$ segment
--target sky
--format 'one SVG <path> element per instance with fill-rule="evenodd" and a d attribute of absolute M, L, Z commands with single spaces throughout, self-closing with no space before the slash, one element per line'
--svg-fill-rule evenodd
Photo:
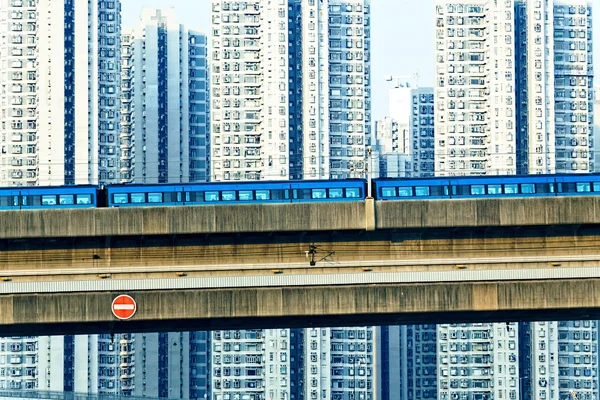
<path fill-rule="evenodd" d="M 371 0 L 371 37 L 372 116 L 374 121 L 387 115 L 388 107 L 387 91 L 390 87 L 390 82 L 385 81 L 385 75 L 402 75 L 420 73 L 419 86 L 432 86 L 434 69 L 434 35 L 435 31 L 434 0 Z M 210 0 L 122 0 L 123 28 L 128 28 L 134 26 L 142 7 L 175 7 L 180 22 L 191 28 L 210 34 Z M 595 84 L 600 87 L 600 0 L 592 0 L 594 15 L 593 25 L 595 69 L 597 78 Z"/>

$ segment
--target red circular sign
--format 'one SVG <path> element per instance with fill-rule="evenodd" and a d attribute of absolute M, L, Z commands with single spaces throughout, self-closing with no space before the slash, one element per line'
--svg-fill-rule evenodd
<path fill-rule="evenodd" d="M 118 319 L 125 320 L 131 318 L 136 313 L 137 307 L 135 300 L 131 297 L 127 295 L 119 295 L 113 300 L 111 309 L 113 313 Z"/>

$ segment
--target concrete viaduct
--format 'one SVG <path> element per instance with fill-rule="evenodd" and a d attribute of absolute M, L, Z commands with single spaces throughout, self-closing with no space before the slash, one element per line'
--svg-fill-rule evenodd
<path fill-rule="evenodd" d="M 397 323 L 597 318 L 600 314 L 600 233 L 600 197 L 571 197 L 418 201 L 329 203 L 14 211 L 0 212 L 0 334 L 18 335 L 117 332 L 282 326 L 393 324 Z M 138 303 L 138 311 L 130 321 L 118 321 L 109 310 L 113 298 L 122 292 L 132 295 Z"/>

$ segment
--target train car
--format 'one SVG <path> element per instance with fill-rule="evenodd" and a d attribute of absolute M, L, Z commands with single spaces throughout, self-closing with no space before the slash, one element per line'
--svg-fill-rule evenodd
<path fill-rule="evenodd" d="M 554 177 L 557 189 L 557 195 L 562 196 L 571 196 L 594 195 L 600 195 L 600 174 L 573 174 L 569 175 L 558 175 Z"/>
<path fill-rule="evenodd" d="M 475 177 L 454 177 L 450 178 L 450 198 L 461 198 L 520 197 L 556 196 L 557 189 L 555 183 L 554 177 L 550 175 L 530 175 L 526 176 L 497 176 Z"/>
<path fill-rule="evenodd" d="M 45 187 L 24 187 L 4 188 L 0 189 L 0 210 L 39 209 L 89 208 L 94 208 L 98 206 L 98 192 L 96 186 L 67 186 Z"/>
<path fill-rule="evenodd" d="M 366 180 L 334 180 L 332 181 L 276 181 L 242 182 L 201 183 L 170 185 L 111 185 L 106 187 L 107 203 L 109 207 L 163 206 L 190 205 L 272 203 L 301 202 L 353 201 L 365 199 Z"/>
<path fill-rule="evenodd" d="M 381 200 L 400 200 L 433 199 L 442 199 L 451 197 L 449 188 L 450 184 L 449 178 L 441 178 L 381 178 L 373 180 L 373 194 L 376 199 Z"/>

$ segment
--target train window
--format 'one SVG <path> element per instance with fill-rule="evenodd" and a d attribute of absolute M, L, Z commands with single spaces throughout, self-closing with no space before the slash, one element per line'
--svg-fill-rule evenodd
<path fill-rule="evenodd" d="M 279 189 L 275 190 L 271 190 L 271 198 L 274 200 L 278 200 L 289 199 L 290 197 L 290 195 L 289 190 L 284 190 Z"/>
<path fill-rule="evenodd" d="M 430 189 L 430 195 L 433 196 L 443 196 L 443 195 L 447 196 L 448 194 L 448 186 L 432 186 L 428 189 Z"/>
<path fill-rule="evenodd" d="M 591 190 L 591 184 L 586 182 L 587 183 L 577 183 L 576 187 L 576 191 L 579 192 L 590 192 Z"/>
<path fill-rule="evenodd" d="M 146 202 L 146 197 L 145 193 L 133 193 L 129 196 L 131 196 L 131 203 L 142 203 Z"/>
<path fill-rule="evenodd" d="M 329 198 L 343 198 L 343 189 L 341 188 L 336 188 L 332 189 L 329 189 Z"/>
<path fill-rule="evenodd" d="M 223 191 L 221 192 L 222 200 L 225 201 L 235 201 L 236 199 L 236 192 L 234 191 Z"/>
<path fill-rule="evenodd" d="M 504 187 L 504 193 L 507 194 L 518 194 L 518 184 L 505 184 Z"/>
<path fill-rule="evenodd" d="M 163 194 L 161 193 L 148 193 L 148 202 L 151 203 L 162 203 L 163 201 Z"/>
<path fill-rule="evenodd" d="M 452 187 L 454 196 L 455 195 L 470 195 L 470 186 L 468 185 L 457 185 L 459 186 L 454 186 Z"/>
<path fill-rule="evenodd" d="M 5 207 L 15 205 L 14 203 L 13 205 L 13 197 L 17 197 L 15 196 L 0 196 L 0 206 Z M 18 205 L 17 203 L 16 205 Z"/>
<path fill-rule="evenodd" d="M 244 201 L 248 201 L 253 200 L 252 191 L 245 190 L 247 191 L 239 191 L 238 194 L 239 200 Z"/>
<path fill-rule="evenodd" d="M 82 205 L 88 204 L 92 204 L 92 196 L 88 194 L 79 194 L 76 196 L 77 202 L 77 204 Z"/>
<path fill-rule="evenodd" d="M 413 194 L 412 187 L 398 187 L 398 197 L 409 197 L 413 196 Z"/>
<path fill-rule="evenodd" d="M 473 195 L 480 195 L 485 194 L 485 185 L 471 185 L 470 194 Z"/>
<path fill-rule="evenodd" d="M 311 189 L 294 189 L 293 192 L 293 198 L 296 199 L 310 199 L 311 197 Z"/>
<path fill-rule="evenodd" d="M 22 196 L 22 204 L 25 206 L 41 206 L 42 204 L 42 199 L 40 195 L 36 195 L 34 196 L 31 195 L 27 196 Z M 15 203 L 14 205 L 19 205 Z"/>
<path fill-rule="evenodd" d="M 256 198 L 256 200 L 270 200 L 270 191 L 268 190 L 256 190 L 255 194 Z M 241 193 L 240 195 L 240 200 L 241 198 Z"/>
<path fill-rule="evenodd" d="M 56 196 L 54 195 L 42 195 L 42 205 L 47 206 L 57 205 Z"/>
<path fill-rule="evenodd" d="M 535 193 L 554 193 L 554 184 L 552 183 L 538 183 L 535 185 L 536 187 Z"/>
<path fill-rule="evenodd" d="M 381 192 L 383 197 L 396 197 L 396 188 L 394 187 L 382 187 Z"/>
<path fill-rule="evenodd" d="M 176 202 L 181 202 L 182 194 L 181 192 L 167 192 L 165 193 L 161 193 L 163 201 L 163 202 L 167 203 Z"/>
<path fill-rule="evenodd" d="M 346 198 L 359 198 L 360 196 L 360 189 L 356 188 L 346 188 L 345 190 L 346 194 Z"/>
<path fill-rule="evenodd" d="M 59 204 L 62 205 L 73 205 L 74 203 L 74 195 L 59 195 Z"/>
<path fill-rule="evenodd" d="M 186 201 L 189 202 L 204 202 L 204 192 L 187 192 L 185 193 L 186 197 Z"/>
<path fill-rule="evenodd" d="M 531 194 L 535 193 L 535 185 L 533 184 L 521 184 L 521 193 L 526 194 Z"/>
<path fill-rule="evenodd" d="M 600 182 L 594 182 L 593 185 L 593 191 L 596 192 L 600 192 Z"/>
<path fill-rule="evenodd" d="M 124 194 L 113 194 L 113 203 L 118 204 L 124 204 L 128 203 L 128 195 L 123 193 Z"/>
<path fill-rule="evenodd" d="M 312 198 L 315 199 L 323 199 L 327 197 L 326 193 L 326 189 L 312 189 Z"/>
<path fill-rule="evenodd" d="M 208 192 L 204 192 L 204 200 L 207 201 L 218 201 L 219 199 L 219 192 L 215 191 L 206 191 Z"/>
<path fill-rule="evenodd" d="M 415 189 L 416 196 L 429 196 L 430 194 L 430 188 L 426 186 L 416 186 Z"/>
<path fill-rule="evenodd" d="M 493 195 L 498 194 L 502 194 L 502 185 L 498 185 L 494 184 L 495 185 L 488 185 L 488 194 Z"/>

